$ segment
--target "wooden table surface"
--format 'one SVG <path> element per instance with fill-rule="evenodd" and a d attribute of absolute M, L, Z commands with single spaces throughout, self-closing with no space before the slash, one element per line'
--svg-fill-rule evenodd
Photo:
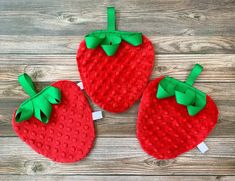
<path fill-rule="evenodd" d="M 104 180 L 121 181 L 125 180 L 132 181 L 143 181 L 205 180 L 209 181 L 216 180 L 230 181 L 235 180 L 235 74 L 235 0 L 129 0 L 113 1 L 71 0 L 0 0 L 0 150 L 0 180 L 68 180 L 99 181 Z M 75 57 L 77 48 L 84 35 L 92 30 L 106 28 L 106 7 L 111 5 L 117 8 L 117 22 L 119 30 L 140 31 L 147 35 L 153 42 L 156 54 L 155 59 L 155 65 L 151 80 L 161 75 L 169 75 L 184 81 L 194 63 L 199 63 L 204 66 L 204 70 L 194 85 L 212 96 L 217 104 L 220 112 L 218 125 L 205 141 L 209 148 L 208 153 L 202 154 L 196 149 L 190 151 L 172 160 L 157 160 L 144 153 L 137 142 L 135 131 L 138 103 L 125 113 L 119 114 L 104 113 L 105 119 L 95 122 L 97 138 L 94 148 L 88 157 L 80 162 L 72 164 L 60 164 L 53 162 L 34 152 L 17 137 L 11 126 L 11 115 L 13 111 L 27 96 L 17 82 L 17 76 L 24 72 L 32 76 L 39 88 L 61 79 L 69 79 L 77 82 L 81 79 L 78 74 Z M 93 105 L 94 110 L 100 110 L 97 106 Z"/>

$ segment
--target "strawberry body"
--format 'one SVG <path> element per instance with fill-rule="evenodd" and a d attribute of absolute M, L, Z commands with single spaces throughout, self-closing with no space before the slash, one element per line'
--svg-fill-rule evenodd
<path fill-rule="evenodd" d="M 122 41 L 115 55 L 113 56 L 107 56 L 100 46 L 95 49 L 88 49 L 86 46 L 85 41 L 82 41 L 78 50 L 77 55 L 77 59 L 78 69 L 85 89 L 88 95 L 91 97 L 92 101 L 104 109 L 111 112 L 122 112 L 126 110 L 136 102 L 141 96 L 146 86 L 152 71 L 153 66 L 154 62 L 154 50 L 151 42 L 143 35 L 143 40 L 142 44 L 136 47 L 131 45 L 124 41 Z"/>
<path fill-rule="evenodd" d="M 193 116 L 189 115 L 185 106 L 181 105 L 176 102 L 175 97 L 171 97 L 164 99 L 160 99 L 156 98 L 156 94 L 160 80 L 164 77 L 158 78 L 149 83 L 143 94 L 139 110 L 137 124 L 137 136 L 140 143 L 143 149 L 149 154 L 158 159 L 169 159 L 174 158 L 183 153 L 192 149 L 204 140 L 215 126 L 218 118 L 218 110 L 213 100 L 207 95 L 206 98 L 207 103 L 204 109 L 200 111 L 197 115 Z"/>
<path fill-rule="evenodd" d="M 18 123 L 15 120 L 15 112 L 13 115 L 12 122 L 13 128 L 16 133 L 20 138 L 37 152 L 55 161 L 60 162 L 73 162 L 78 161 L 85 157 L 89 152 L 92 147 L 95 138 L 95 134 L 93 122 L 92 117 L 92 112 L 87 100 L 80 88 L 74 83 L 69 81 L 59 81 L 52 84 L 52 86 L 60 89 L 62 97 L 60 104 L 52 106 L 52 112 L 50 120 L 47 124 L 42 123 L 34 117 L 32 117 L 28 120 Z"/>

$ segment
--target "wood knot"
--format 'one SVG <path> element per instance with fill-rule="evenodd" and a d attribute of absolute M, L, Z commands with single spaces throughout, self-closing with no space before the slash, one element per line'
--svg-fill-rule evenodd
<path fill-rule="evenodd" d="M 47 165 L 44 163 L 40 161 L 29 161 L 25 162 L 24 166 L 25 166 L 27 174 L 32 174 L 32 175 L 44 172 L 47 168 Z"/>
<path fill-rule="evenodd" d="M 39 162 L 35 162 L 32 166 L 31 168 L 34 173 L 41 172 L 45 169 L 44 168 L 43 165 Z"/>
<path fill-rule="evenodd" d="M 168 167 L 176 162 L 177 161 L 173 159 L 169 160 L 157 160 L 153 158 L 148 158 L 150 159 L 145 160 L 145 163 L 148 165 L 152 166 L 156 166 L 162 168 Z"/>
<path fill-rule="evenodd" d="M 199 21 L 205 21 L 206 20 L 206 16 L 202 14 L 195 13 L 191 13 L 187 15 L 188 18 Z"/>

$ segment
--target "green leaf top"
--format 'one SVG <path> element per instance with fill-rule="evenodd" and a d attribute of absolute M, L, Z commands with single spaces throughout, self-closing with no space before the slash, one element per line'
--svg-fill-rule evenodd
<path fill-rule="evenodd" d="M 96 48 L 100 45 L 101 47 L 109 57 L 115 54 L 122 40 L 123 40 L 134 46 L 138 46 L 138 45 L 142 44 L 142 33 L 136 32 L 118 31 L 116 30 L 115 21 L 115 8 L 113 7 L 109 7 L 107 8 L 108 18 L 108 29 L 106 30 L 100 30 L 94 31 L 89 34 L 85 36 L 85 40 L 87 48 L 91 49 L 95 49 Z"/>
<path fill-rule="evenodd" d="M 206 105 L 206 94 L 197 89 L 192 86 L 194 82 L 201 72 L 203 68 L 200 64 L 196 64 L 187 79 L 186 82 L 182 82 L 176 79 L 170 77 L 166 77 L 160 81 L 157 92 L 156 96 L 158 99 L 162 99 L 174 96 L 176 97 L 176 102 L 187 107 L 188 112 L 190 116 L 193 116 L 200 112 Z"/>
<path fill-rule="evenodd" d="M 38 93 L 36 93 L 34 86 L 31 79 L 28 75 L 24 73 L 18 77 L 18 80 L 24 89 L 26 93 L 28 93 L 31 97 L 22 103 L 19 107 L 16 112 L 15 117 L 16 122 L 21 122 L 29 119 L 33 116 L 39 120 L 44 123 L 48 123 L 49 121 L 52 109 L 52 105 L 50 104 L 59 104 L 61 100 L 61 93 L 59 89 L 52 86 L 48 86 L 42 90 Z"/>

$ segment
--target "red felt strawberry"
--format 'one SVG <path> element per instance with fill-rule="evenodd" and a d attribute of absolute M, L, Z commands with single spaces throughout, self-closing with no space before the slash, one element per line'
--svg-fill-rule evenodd
<path fill-rule="evenodd" d="M 47 87 L 38 93 L 37 94 L 30 78 L 27 74 L 22 74 L 19 78 L 19 82 L 30 96 L 30 98 L 21 104 L 17 111 L 13 115 L 12 122 L 13 128 L 18 136 L 33 149 L 37 152 L 57 162 L 74 162 L 83 159 L 89 152 L 93 145 L 95 134 L 92 116 L 92 112 L 87 100 L 80 88 L 74 83 L 70 81 L 58 81 Z"/>
<path fill-rule="evenodd" d="M 154 62 L 154 49 L 152 43 L 145 36 L 140 33 L 119 31 L 115 30 L 115 9 L 111 7 L 108 10 L 108 30 L 98 30 L 86 35 L 85 40 L 81 42 L 80 46 L 77 53 L 77 59 L 78 69 L 85 89 L 88 95 L 91 97 L 92 101 L 104 109 L 111 112 L 121 112 L 126 110 L 134 104 L 141 96 L 151 74 Z"/>
<path fill-rule="evenodd" d="M 215 126 L 218 118 L 218 111 L 215 103 L 209 96 L 193 87 L 192 86 L 193 83 L 202 70 L 201 66 L 197 64 L 192 71 L 185 83 L 169 77 L 165 77 L 158 78 L 149 83 L 143 94 L 138 113 L 137 130 L 137 136 L 142 147 L 147 153 L 158 159 L 169 159 L 174 158 L 183 153 L 192 149 L 204 140 Z"/>

